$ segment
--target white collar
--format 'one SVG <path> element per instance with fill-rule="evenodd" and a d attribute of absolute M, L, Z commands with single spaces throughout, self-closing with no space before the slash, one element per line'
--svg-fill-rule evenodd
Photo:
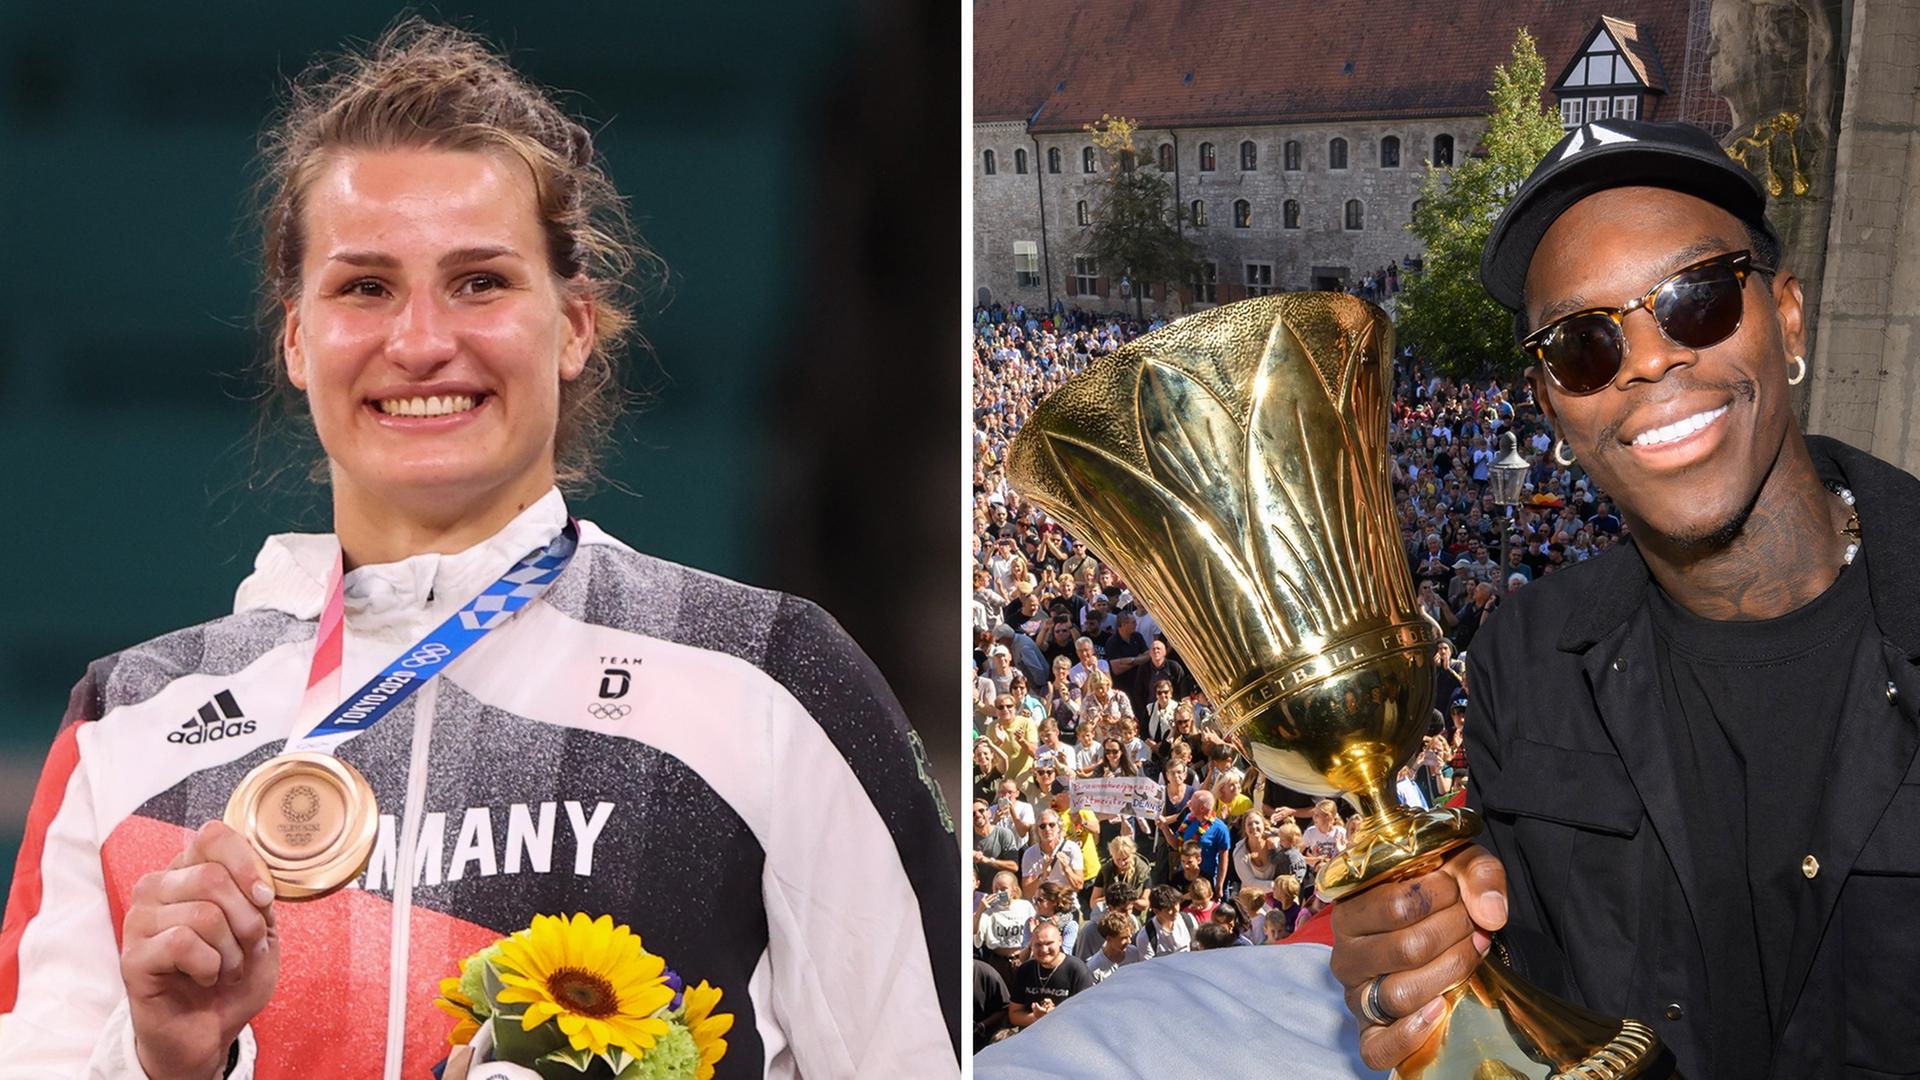
<path fill-rule="evenodd" d="M 548 544 L 564 527 L 568 518 L 564 497 L 555 487 L 489 538 L 454 554 L 421 554 L 390 563 L 361 566 L 347 574 L 344 582 L 347 625 L 360 630 L 374 630 L 415 619 L 427 609 L 452 611 L 469 600 L 529 552 Z M 326 600 L 326 590 L 340 548 L 336 535 L 287 533 L 270 536 L 255 559 L 255 571 L 240 584 L 235 596 L 235 613 L 264 609 L 284 612 L 300 619 L 317 619 Z"/>

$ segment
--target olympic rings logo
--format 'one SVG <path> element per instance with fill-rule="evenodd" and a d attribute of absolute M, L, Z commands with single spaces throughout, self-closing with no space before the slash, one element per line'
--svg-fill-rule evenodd
<path fill-rule="evenodd" d="M 402 666 L 415 669 L 439 663 L 452 653 L 450 647 L 440 642 L 429 642 L 416 650 L 402 661 Z"/>
<path fill-rule="evenodd" d="M 631 711 L 631 706 L 624 704 L 613 704 L 598 702 L 587 705 L 587 712 L 592 718 L 605 721 L 620 719 L 626 717 Z"/>

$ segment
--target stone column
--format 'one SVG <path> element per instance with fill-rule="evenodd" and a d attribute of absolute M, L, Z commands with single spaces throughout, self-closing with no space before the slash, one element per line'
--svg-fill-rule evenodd
<path fill-rule="evenodd" d="M 1920 275 L 1920 109 L 1920 0 L 1854 0 L 1835 159 L 1832 204 L 1815 326 L 1817 347 L 1810 362 L 1807 431 L 1835 436 L 1915 473 L 1920 468 Z"/>

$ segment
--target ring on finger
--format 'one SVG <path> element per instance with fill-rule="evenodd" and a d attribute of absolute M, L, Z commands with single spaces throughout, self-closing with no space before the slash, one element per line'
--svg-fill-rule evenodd
<path fill-rule="evenodd" d="M 1367 986 L 1361 997 L 1361 1011 L 1365 1019 L 1372 1025 L 1385 1026 L 1392 1024 L 1396 1018 L 1386 1013 L 1380 999 L 1380 991 L 1385 975 L 1374 978 Z"/>

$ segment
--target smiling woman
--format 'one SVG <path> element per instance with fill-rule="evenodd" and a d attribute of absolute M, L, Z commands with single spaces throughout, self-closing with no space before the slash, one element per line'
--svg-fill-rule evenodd
<path fill-rule="evenodd" d="M 493 533 L 554 486 L 556 430 L 565 387 L 579 379 L 595 346 L 598 307 L 578 275 L 563 278 L 544 256 L 533 173 L 509 152 L 415 148 L 342 154 L 326 162 L 305 192 L 298 292 L 284 300 L 283 343 L 287 380 L 304 395 L 331 466 L 336 530 L 348 555 L 383 563 L 425 538 L 462 548 Z"/>
<path fill-rule="evenodd" d="M 949 827 L 898 704 L 864 652 L 817 606 L 643 556 L 569 511 L 562 490 L 588 477 L 621 399 L 612 366 L 631 319 L 626 278 L 638 255 L 588 132 L 473 36 L 411 19 L 370 48 L 303 75 L 267 146 L 264 261 L 280 422 L 310 423 L 324 454 L 334 532 L 270 538 L 229 615 L 99 660 L 77 688 L 42 777 L 0 938 L 0 1062 L 25 1074 L 124 1077 L 424 1076 L 469 1034 L 502 1050 L 547 1015 L 598 1052 L 647 1053 L 673 1022 L 696 1033 L 667 1075 L 957 1075 L 951 919 L 958 888 Z M 507 991 L 463 984 L 461 961 L 514 931 L 571 917 L 581 936 L 550 980 L 502 949 Z M 617 951 L 627 958 L 593 996 L 567 992 Z M 481 1031 L 432 1008 L 436 985 Z"/>

